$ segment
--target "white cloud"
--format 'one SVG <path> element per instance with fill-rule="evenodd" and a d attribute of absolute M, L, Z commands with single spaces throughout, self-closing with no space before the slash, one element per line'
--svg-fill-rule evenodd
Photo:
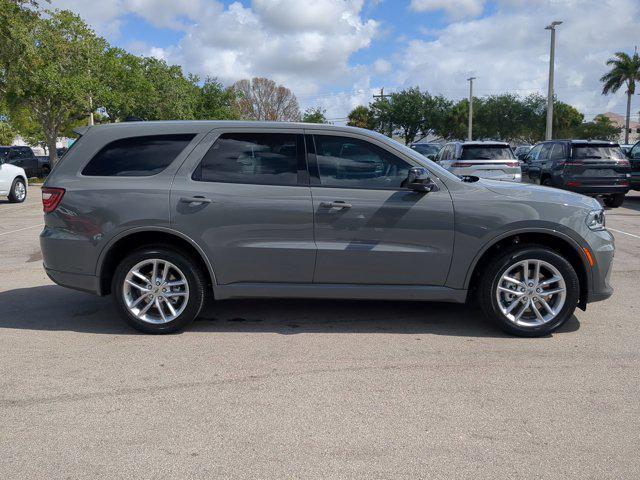
<path fill-rule="evenodd" d="M 373 67 L 374 72 L 379 75 L 385 75 L 391 71 L 392 66 L 390 62 L 384 59 L 380 58 L 374 62 Z"/>
<path fill-rule="evenodd" d="M 411 0 L 410 9 L 416 12 L 421 12 L 442 10 L 446 11 L 451 18 L 458 19 L 469 17 L 476 17 L 483 13 L 485 0 Z"/>
<path fill-rule="evenodd" d="M 251 7 L 246 7 L 237 1 L 226 8 L 211 9 L 195 23 L 189 27 L 179 45 L 168 52 L 170 60 L 184 65 L 188 70 L 201 76 L 212 75 L 228 83 L 251 76 L 267 76 L 284 83 L 301 95 L 316 93 L 321 85 L 349 85 L 357 71 L 349 65 L 349 57 L 355 52 L 369 46 L 378 28 L 378 22 L 361 18 L 363 2 L 356 0 L 318 0 L 308 4 L 293 0 L 254 0 Z"/>
<path fill-rule="evenodd" d="M 494 94 L 508 92 L 525 94 L 535 92 L 546 94 L 548 69 L 549 32 L 543 29 L 552 20 L 559 19 L 565 21 L 557 29 L 556 60 L 556 93 L 560 100 L 571 103 L 585 113 L 588 118 L 606 109 L 623 110 L 624 96 L 621 92 L 615 97 L 602 97 L 599 78 L 607 69 L 605 62 L 617 50 L 633 51 L 640 25 L 640 3 L 635 0 L 541 0 L 525 4 L 515 0 L 500 3 L 496 13 L 485 18 L 455 22 L 440 30 L 432 41 L 412 39 L 404 45 L 403 54 L 394 67 L 396 84 L 407 86 L 415 85 L 456 98 L 464 97 L 469 89 L 465 79 L 472 70 L 478 78 L 473 87 L 478 95 Z"/>

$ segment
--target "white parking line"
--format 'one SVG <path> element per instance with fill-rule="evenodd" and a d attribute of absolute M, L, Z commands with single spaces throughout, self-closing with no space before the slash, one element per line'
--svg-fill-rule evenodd
<path fill-rule="evenodd" d="M 626 232 L 608 227 L 607 228 L 607 229 L 612 231 L 630 236 L 635 238 L 640 239 L 640 236 Z"/>
<path fill-rule="evenodd" d="M 25 230 L 31 229 L 34 228 L 41 227 L 45 224 L 37 224 L 39 225 L 34 225 L 32 226 L 19 229 L 7 232 L 4 232 L 0 233 L 0 236 L 7 235 Z"/>

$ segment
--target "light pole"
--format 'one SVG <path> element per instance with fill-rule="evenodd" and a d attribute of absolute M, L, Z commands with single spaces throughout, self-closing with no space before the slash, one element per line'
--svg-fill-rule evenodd
<path fill-rule="evenodd" d="M 466 80 L 469 81 L 469 98 L 468 133 L 468 141 L 472 141 L 472 131 L 473 109 L 473 81 L 477 77 L 471 77 Z"/>
<path fill-rule="evenodd" d="M 554 69 L 555 47 L 555 35 L 557 26 L 563 23 L 562 21 L 554 21 L 549 25 L 544 28 L 551 31 L 550 53 L 549 68 L 548 89 L 547 110 L 546 127 L 545 140 L 552 140 L 553 116 L 554 79 Z"/>

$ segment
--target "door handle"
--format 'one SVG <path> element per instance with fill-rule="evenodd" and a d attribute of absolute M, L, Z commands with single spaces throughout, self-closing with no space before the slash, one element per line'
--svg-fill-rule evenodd
<path fill-rule="evenodd" d="M 334 201 L 332 202 L 322 202 L 320 203 L 320 207 L 325 208 L 333 208 L 344 209 L 348 209 L 352 207 L 352 205 L 343 201 Z"/>
<path fill-rule="evenodd" d="M 180 198 L 180 202 L 185 203 L 192 205 L 208 204 L 212 203 L 212 200 L 203 196 L 195 196 L 191 197 L 182 197 Z"/>

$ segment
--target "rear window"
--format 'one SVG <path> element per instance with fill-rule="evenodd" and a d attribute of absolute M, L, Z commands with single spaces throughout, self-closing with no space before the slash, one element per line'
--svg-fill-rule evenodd
<path fill-rule="evenodd" d="M 575 159 L 605 159 L 622 160 L 627 159 L 620 148 L 616 146 L 604 145 L 599 146 L 597 145 L 573 145 L 572 150 L 572 157 Z"/>
<path fill-rule="evenodd" d="M 487 160 L 510 159 L 515 159 L 514 155 L 509 147 L 497 145 L 493 146 L 489 145 L 490 146 L 462 146 L 462 153 L 460 159 L 465 160 Z"/>
<path fill-rule="evenodd" d="M 180 154 L 195 136 L 195 134 L 179 134 L 177 135 L 160 135 L 125 138 L 109 143 L 99 151 L 83 169 L 82 174 L 86 176 L 150 176 L 162 172 Z"/>

